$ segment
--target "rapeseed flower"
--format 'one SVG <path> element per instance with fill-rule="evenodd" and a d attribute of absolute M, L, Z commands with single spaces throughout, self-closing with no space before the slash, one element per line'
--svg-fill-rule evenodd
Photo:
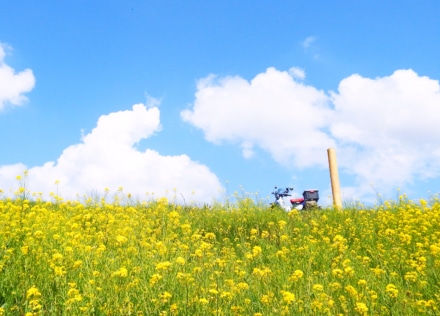
<path fill-rule="evenodd" d="M 332 275 L 338 278 L 342 278 L 344 274 L 344 271 L 342 269 L 336 268 L 338 269 L 333 269 L 332 271 Z"/>
<path fill-rule="evenodd" d="M 179 257 L 176 258 L 176 263 L 180 265 L 185 265 L 186 261 L 184 258 L 179 256 Z"/>
<path fill-rule="evenodd" d="M 386 287 L 385 291 L 389 297 L 393 298 L 397 298 L 399 292 L 395 285 L 393 284 L 388 284 Z"/>
<path fill-rule="evenodd" d="M 294 282 L 302 278 L 304 274 L 303 271 L 299 270 L 295 270 L 293 274 L 290 276 L 288 280 L 291 282 Z"/>
<path fill-rule="evenodd" d="M 263 294 L 265 295 L 261 295 L 260 301 L 265 305 L 269 305 L 271 303 L 273 295 L 267 294 Z"/>
<path fill-rule="evenodd" d="M 171 265 L 172 265 L 170 261 L 163 261 L 165 262 L 160 262 L 156 265 L 155 270 L 160 271 L 165 271 L 169 269 Z"/>
<path fill-rule="evenodd" d="M 358 294 L 358 291 L 351 285 L 347 285 L 345 288 L 345 289 L 349 294 L 352 297 L 357 298 Z"/>
<path fill-rule="evenodd" d="M 192 312 L 246 315 L 257 313 L 282 315 L 311 314 L 334 315 L 361 315 L 398 313 L 404 310 L 410 315 L 438 313 L 438 298 L 433 277 L 440 266 L 440 205 L 438 201 L 419 206 L 411 202 L 390 203 L 374 212 L 364 210 L 301 212 L 279 213 L 262 211 L 261 207 L 251 209 L 249 202 L 224 210 L 196 208 L 169 204 L 167 200 L 135 203 L 120 193 L 111 204 L 105 199 L 84 198 L 84 202 L 64 200 L 54 194 L 51 201 L 20 199 L 0 199 L 0 272 L 0 287 L 10 289 L 1 299 L 5 315 L 36 315 L 55 310 L 62 314 L 109 314 L 116 313 L 138 315 L 149 313 L 167 315 L 188 314 Z M 28 290 L 24 292 L 17 289 L 24 284 Z M 60 295 L 54 298 L 54 285 Z M 21 301 L 22 305 L 11 303 Z"/>
<path fill-rule="evenodd" d="M 312 288 L 313 291 L 316 292 L 322 292 L 324 290 L 324 286 L 321 284 L 314 284 Z"/>
<path fill-rule="evenodd" d="M 156 284 L 157 282 L 163 278 L 162 275 L 158 274 L 153 274 L 150 279 L 149 282 L 150 285 L 152 286 Z"/>
<path fill-rule="evenodd" d="M 159 297 L 162 303 L 166 303 L 169 302 L 172 296 L 172 294 L 170 292 L 166 291 L 161 293 L 160 292 Z"/>
<path fill-rule="evenodd" d="M 262 253 L 262 248 L 259 246 L 254 246 L 252 249 L 252 257 L 254 257 L 254 258 L 258 256 Z"/>
<path fill-rule="evenodd" d="M 41 292 L 34 286 L 33 286 L 27 290 L 26 294 L 26 298 L 29 299 L 39 299 L 41 296 Z"/>
<path fill-rule="evenodd" d="M 283 299 L 284 302 L 289 305 L 293 303 L 295 300 L 295 294 L 292 293 L 288 291 L 281 291 L 281 292 Z"/>
<path fill-rule="evenodd" d="M 368 315 L 368 312 L 369 310 L 366 304 L 362 302 L 356 302 L 355 311 L 360 315 Z"/>
<path fill-rule="evenodd" d="M 408 272 L 404 275 L 404 279 L 407 281 L 414 282 L 416 282 L 418 277 L 418 273 L 415 271 L 411 271 L 413 272 Z"/>
<path fill-rule="evenodd" d="M 116 271 L 112 273 L 112 276 L 115 276 L 124 278 L 128 276 L 128 270 L 124 267 L 122 267 L 120 268 Z"/>
<path fill-rule="evenodd" d="M 358 285 L 361 287 L 365 288 L 367 285 L 367 281 L 365 279 L 361 279 L 358 281 Z"/>

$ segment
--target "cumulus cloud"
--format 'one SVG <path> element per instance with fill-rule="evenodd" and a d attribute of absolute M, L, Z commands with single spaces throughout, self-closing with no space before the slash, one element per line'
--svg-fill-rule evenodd
<path fill-rule="evenodd" d="M 17 74 L 14 69 L 7 65 L 4 60 L 5 59 L 7 50 L 11 50 L 9 46 L 0 43 L 0 111 L 4 109 L 7 104 L 10 104 L 16 106 L 22 105 L 27 99 L 23 94 L 28 92 L 32 90 L 35 84 L 35 78 L 33 74 L 32 70 L 28 69 L 22 71 Z"/>
<path fill-rule="evenodd" d="M 259 74 L 250 81 L 237 76 L 233 77 L 217 78 L 211 75 L 199 81 L 197 86 L 196 99 L 192 109 L 186 109 L 180 113 L 183 120 L 203 130 L 207 140 L 216 143 L 228 142 L 239 144 L 246 158 L 252 157 L 253 149 L 257 146 L 270 153 L 275 161 L 288 167 L 304 167 L 316 165 L 324 166 L 326 162 L 319 153 L 334 145 L 334 141 L 323 130 L 330 120 L 331 111 L 328 105 L 328 96 L 322 91 L 298 81 L 297 77 L 304 78 L 299 70 L 279 71 L 274 68 L 269 68 L 263 73 Z"/>
<path fill-rule="evenodd" d="M 335 106 L 333 122 L 330 129 L 332 134 L 337 140 L 342 151 L 343 164 L 346 169 L 361 179 L 374 183 L 380 186 L 392 183 L 396 185 L 407 183 L 417 178 L 432 178 L 440 176 L 440 136 L 438 129 L 440 122 L 440 86 L 438 81 L 419 75 L 412 70 L 397 70 L 392 75 L 376 79 L 364 78 L 359 75 L 353 75 L 341 81 L 338 88 L 338 92 L 331 92 L 332 102 Z"/>
<path fill-rule="evenodd" d="M 305 77 L 304 73 L 294 67 L 288 72 L 270 68 L 249 81 L 238 76 L 219 78 L 212 75 L 199 81 L 195 101 L 192 108 L 182 111 L 181 116 L 183 120 L 203 130 L 206 140 L 217 143 L 226 142 L 240 144 L 245 158 L 252 158 L 252 148 L 258 147 L 268 152 L 275 161 L 287 167 L 302 169 L 306 167 L 327 167 L 325 150 L 330 147 L 337 147 L 339 164 L 341 171 L 355 176 L 357 185 L 353 187 L 347 187 L 348 194 L 371 192 L 371 184 L 381 192 L 410 183 L 417 178 L 432 178 L 440 176 L 440 134 L 437 129 L 440 124 L 440 87 L 438 81 L 419 75 L 412 70 L 399 70 L 387 77 L 371 79 L 353 75 L 341 81 L 337 91 L 324 92 L 301 82 Z"/>
<path fill-rule="evenodd" d="M 293 67 L 289 69 L 289 74 L 294 78 L 300 80 L 304 80 L 305 78 L 305 71 L 303 69 L 295 67 Z"/>
<path fill-rule="evenodd" d="M 121 186 L 124 192 L 129 193 L 142 199 L 147 199 L 147 193 L 156 197 L 165 196 L 188 202 L 212 202 L 212 198 L 220 196 L 222 188 L 218 178 L 206 166 L 192 160 L 187 155 L 163 156 L 151 149 L 140 151 L 136 148 L 136 144 L 143 139 L 150 137 L 161 130 L 159 109 L 153 104 L 146 106 L 142 104 L 136 104 L 129 110 L 111 113 L 100 117 L 95 128 L 83 137 L 81 142 L 66 148 L 55 162 L 48 162 L 43 165 L 29 168 L 21 164 L 4 166 L 0 167 L 0 181 L 12 188 L 12 181 L 27 168 L 29 189 L 34 192 L 41 192 L 46 195 L 58 189 L 62 197 L 70 198 L 92 192 L 103 193 L 106 187 L 115 193 Z M 54 182 L 59 182 L 58 188 Z"/>

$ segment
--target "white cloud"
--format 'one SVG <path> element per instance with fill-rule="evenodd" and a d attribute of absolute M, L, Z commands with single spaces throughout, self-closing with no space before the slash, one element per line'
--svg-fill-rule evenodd
<path fill-rule="evenodd" d="M 15 105 L 15 106 L 22 105 L 27 99 L 23 94 L 28 92 L 32 90 L 35 84 L 35 78 L 31 69 L 27 69 L 18 73 L 16 73 L 14 69 L 7 65 L 4 61 L 6 54 L 6 50 L 11 49 L 6 45 L 0 43 L 0 111 L 8 104 Z"/>
<path fill-rule="evenodd" d="M 419 76 L 412 70 L 397 70 L 390 76 L 374 79 L 364 78 L 358 75 L 353 75 L 341 81 L 337 93 L 332 93 L 332 101 L 335 106 L 334 121 L 331 126 L 332 135 L 337 139 L 342 152 L 343 166 L 350 172 L 358 176 L 360 181 L 367 181 L 380 188 L 392 185 L 397 186 L 411 182 L 416 178 L 431 178 L 440 176 L 440 135 L 438 131 L 440 122 L 440 86 L 438 82 L 427 77 Z"/>
<path fill-rule="evenodd" d="M 438 125 L 440 121 L 440 87 L 438 81 L 419 76 L 413 70 L 397 70 L 391 76 L 373 79 L 365 78 L 358 75 L 353 75 L 341 81 L 337 93 L 332 93 L 333 100 L 337 122 L 332 125 L 332 132 L 340 141 L 353 142 L 370 147 L 388 147 L 393 145 L 412 144 L 421 144 L 432 143 L 438 139 Z M 352 132 L 351 136 L 343 131 L 347 128 Z"/>
<path fill-rule="evenodd" d="M 310 47 L 312 43 L 316 41 L 316 37 L 312 36 L 310 36 L 306 38 L 302 43 L 303 48 L 306 49 Z"/>
<path fill-rule="evenodd" d="M 318 60 L 320 57 L 319 50 L 320 50 L 317 44 L 316 45 L 317 39 L 317 38 L 313 36 L 309 36 L 301 43 L 304 53 L 312 57 L 313 59 Z"/>
<path fill-rule="evenodd" d="M 211 202 L 213 197 L 218 197 L 221 193 L 222 187 L 217 177 L 205 166 L 190 159 L 187 155 L 169 156 L 162 156 L 156 151 L 149 149 L 142 151 L 137 150 L 135 146 L 140 140 L 150 137 L 161 129 L 159 109 L 154 106 L 149 108 L 142 104 L 136 104 L 130 110 L 111 113 L 100 117 L 96 127 L 88 134 L 83 137 L 81 142 L 65 149 L 56 162 L 48 162 L 43 165 L 28 168 L 28 187 L 33 192 L 41 192 L 46 195 L 56 190 L 55 181 L 59 181 L 59 194 L 65 198 L 74 198 L 77 194 L 81 195 L 90 192 L 97 192 L 103 194 L 105 188 L 109 188 L 111 192 L 116 192 L 120 186 L 124 191 L 142 199 L 146 199 L 147 192 L 157 197 L 166 195 L 170 198 L 176 197 L 178 201 Z M 15 177 L 28 167 L 21 165 L 0 166 L 0 178 L 2 184 L 12 188 Z"/>
<path fill-rule="evenodd" d="M 293 67 L 289 69 L 289 73 L 294 79 L 303 80 L 305 79 L 305 71 L 303 69 L 295 67 Z"/>
<path fill-rule="evenodd" d="M 306 76 L 294 68 L 287 73 L 270 67 L 249 82 L 240 77 L 217 78 L 212 75 L 199 81 L 194 106 L 180 113 L 183 120 L 203 130 L 207 140 L 216 143 L 227 142 L 240 144 L 246 159 L 252 157 L 254 147 L 259 147 L 271 154 L 275 161 L 285 166 L 299 168 L 318 166 L 327 167 L 326 148 L 337 147 L 340 170 L 356 177 L 357 185 L 346 189 L 349 192 L 363 194 L 372 192 L 372 185 L 381 193 L 411 183 L 414 179 L 440 177 L 440 134 L 437 129 L 440 124 L 440 87 L 438 81 L 418 75 L 413 70 L 399 70 L 387 77 L 371 79 L 353 75 L 341 81 L 337 92 L 325 93 L 296 80 Z"/>
<path fill-rule="evenodd" d="M 288 166 L 306 167 L 318 164 L 322 166 L 326 164 L 325 158 L 318 154 L 334 144 L 334 141 L 320 129 L 329 123 L 331 112 L 327 104 L 328 98 L 325 93 L 296 80 L 289 72 L 279 71 L 273 68 L 269 68 L 263 73 L 259 74 L 249 82 L 240 77 L 217 78 L 210 76 L 199 81 L 197 88 L 196 99 L 193 108 L 181 112 L 182 119 L 203 130 L 207 140 L 216 143 L 227 142 L 238 143 L 243 149 L 243 155 L 247 158 L 252 157 L 252 148 L 258 146 L 271 154 L 274 160 L 283 165 Z"/>

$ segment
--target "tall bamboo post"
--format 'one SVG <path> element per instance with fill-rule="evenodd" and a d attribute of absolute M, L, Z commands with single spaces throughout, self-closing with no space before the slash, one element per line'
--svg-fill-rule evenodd
<path fill-rule="evenodd" d="M 340 185 L 338 171 L 336 156 L 336 153 L 334 148 L 330 148 L 327 150 L 328 156 L 329 166 L 331 183 L 333 199 L 333 203 L 334 205 L 337 209 L 341 209 L 342 208 L 342 204 L 340 190 Z"/>

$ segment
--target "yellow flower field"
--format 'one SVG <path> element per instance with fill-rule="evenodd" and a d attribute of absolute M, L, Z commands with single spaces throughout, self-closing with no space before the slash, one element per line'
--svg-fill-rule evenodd
<path fill-rule="evenodd" d="M 372 209 L 350 208 L 339 211 L 332 209 L 284 212 L 244 198 L 234 205 L 203 207 L 175 205 L 165 199 L 141 203 L 118 197 L 111 204 L 103 200 L 65 201 L 57 196 L 50 202 L 29 198 L 21 189 L 15 199 L 0 197 L 0 315 L 440 315 L 440 200 L 412 202 L 404 198 Z"/>

